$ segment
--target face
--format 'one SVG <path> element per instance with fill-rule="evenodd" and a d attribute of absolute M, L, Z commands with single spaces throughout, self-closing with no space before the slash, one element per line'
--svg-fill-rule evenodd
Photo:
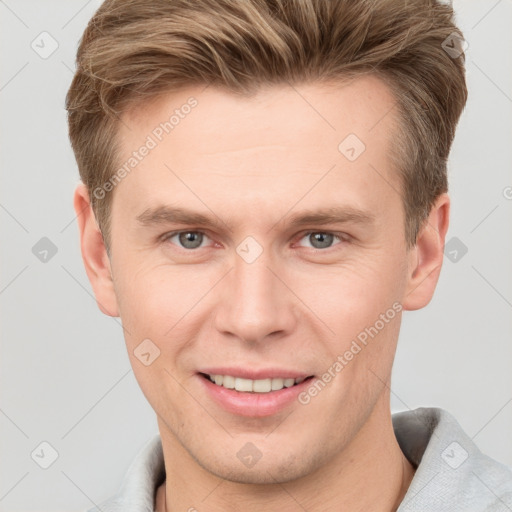
<path fill-rule="evenodd" d="M 408 292 L 412 254 L 406 247 L 401 189 L 389 155 L 396 123 L 392 94 L 377 78 L 365 77 L 344 84 L 271 87 L 250 98 L 237 97 L 213 88 L 192 88 L 167 95 L 125 115 L 121 134 L 123 163 L 145 143 L 150 149 L 114 189 L 111 218 L 111 265 L 115 311 L 122 319 L 129 354 L 138 383 L 156 412 L 163 442 L 211 473 L 229 480 L 254 483 L 286 481 L 310 474 L 349 448 L 368 424 L 377 424 L 388 400 L 385 384 L 389 379 L 399 328 L 402 305 Z M 161 127 L 178 110 L 169 134 Z"/>

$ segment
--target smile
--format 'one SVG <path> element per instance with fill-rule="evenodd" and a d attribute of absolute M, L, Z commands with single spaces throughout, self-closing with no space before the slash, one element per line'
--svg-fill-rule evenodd
<path fill-rule="evenodd" d="M 241 392 L 260 393 L 268 393 L 274 391 L 278 391 L 284 388 L 288 388 L 294 386 L 303 382 L 306 378 L 303 377 L 294 379 L 292 378 L 273 378 L 259 379 L 255 380 L 227 375 L 202 374 L 207 378 L 218 386 Z"/>

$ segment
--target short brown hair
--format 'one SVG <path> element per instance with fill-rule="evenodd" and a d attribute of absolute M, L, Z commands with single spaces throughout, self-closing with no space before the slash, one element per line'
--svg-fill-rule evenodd
<path fill-rule="evenodd" d="M 259 86 L 318 81 L 334 81 L 367 73 L 376 74 L 387 83 L 395 97 L 401 127 L 396 135 L 395 151 L 397 167 L 401 177 L 406 239 L 412 245 L 436 198 L 447 189 L 447 160 L 458 120 L 467 99 L 463 53 L 445 51 L 463 38 L 453 21 L 451 6 L 428 0 L 106 0 L 91 19 L 80 42 L 77 54 L 77 69 L 66 98 L 70 138 L 82 180 L 88 189 L 93 209 L 108 248 L 111 193 L 100 199 L 90 193 L 109 180 L 116 171 L 120 114 L 154 96 L 188 86 L 210 84 L 237 94 L 253 94 Z"/>

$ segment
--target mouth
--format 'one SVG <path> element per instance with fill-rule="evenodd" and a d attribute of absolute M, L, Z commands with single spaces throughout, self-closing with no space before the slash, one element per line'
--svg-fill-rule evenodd
<path fill-rule="evenodd" d="M 201 376 L 218 386 L 243 393 L 248 393 L 263 394 L 281 390 L 285 388 L 290 388 L 301 384 L 304 382 L 313 378 L 313 376 L 293 378 L 277 377 L 258 379 L 256 380 L 228 375 L 212 374 L 200 373 Z"/>
<path fill-rule="evenodd" d="M 310 381 L 316 377 L 299 370 L 278 367 L 256 368 L 249 364 L 236 367 L 219 367 L 201 368 L 196 374 L 206 397 L 226 412 L 241 417 L 269 417 L 280 413 L 299 403 L 298 396 L 310 386 Z"/>

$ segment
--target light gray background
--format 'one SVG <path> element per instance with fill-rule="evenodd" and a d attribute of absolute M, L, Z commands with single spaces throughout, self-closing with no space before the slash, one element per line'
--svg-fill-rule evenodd
<path fill-rule="evenodd" d="M 128 465 L 148 438 L 158 431 L 154 414 L 140 391 L 131 371 L 119 322 L 99 313 L 81 261 L 72 194 L 79 177 L 68 141 L 64 99 L 72 77 L 77 41 L 100 1 L 0 0 L 1 67 L 0 88 L 2 141 L 0 215 L 3 234 L 0 286 L 2 322 L 0 424 L 1 434 L 0 511 L 41 511 L 80 510 L 95 505 L 116 492 Z M 512 63 L 511 0 L 491 1 L 461 0 L 454 3 L 467 43 L 467 72 L 470 100 L 460 122 L 449 165 L 453 207 L 449 239 L 456 236 L 469 251 L 455 263 L 446 258 L 436 297 L 425 310 L 405 314 L 392 385 L 393 411 L 424 406 L 440 406 L 452 412 L 485 453 L 512 466 L 512 275 L 511 266 L 512 244 Z M 43 440 L 51 444 L 59 454 L 54 464 L 45 471 L 30 456 Z M 60 44 L 57 50 L 45 60 L 30 47 L 45 30 Z M 49 237 L 59 251 L 44 264 L 31 251 L 40 238 Z"/>

